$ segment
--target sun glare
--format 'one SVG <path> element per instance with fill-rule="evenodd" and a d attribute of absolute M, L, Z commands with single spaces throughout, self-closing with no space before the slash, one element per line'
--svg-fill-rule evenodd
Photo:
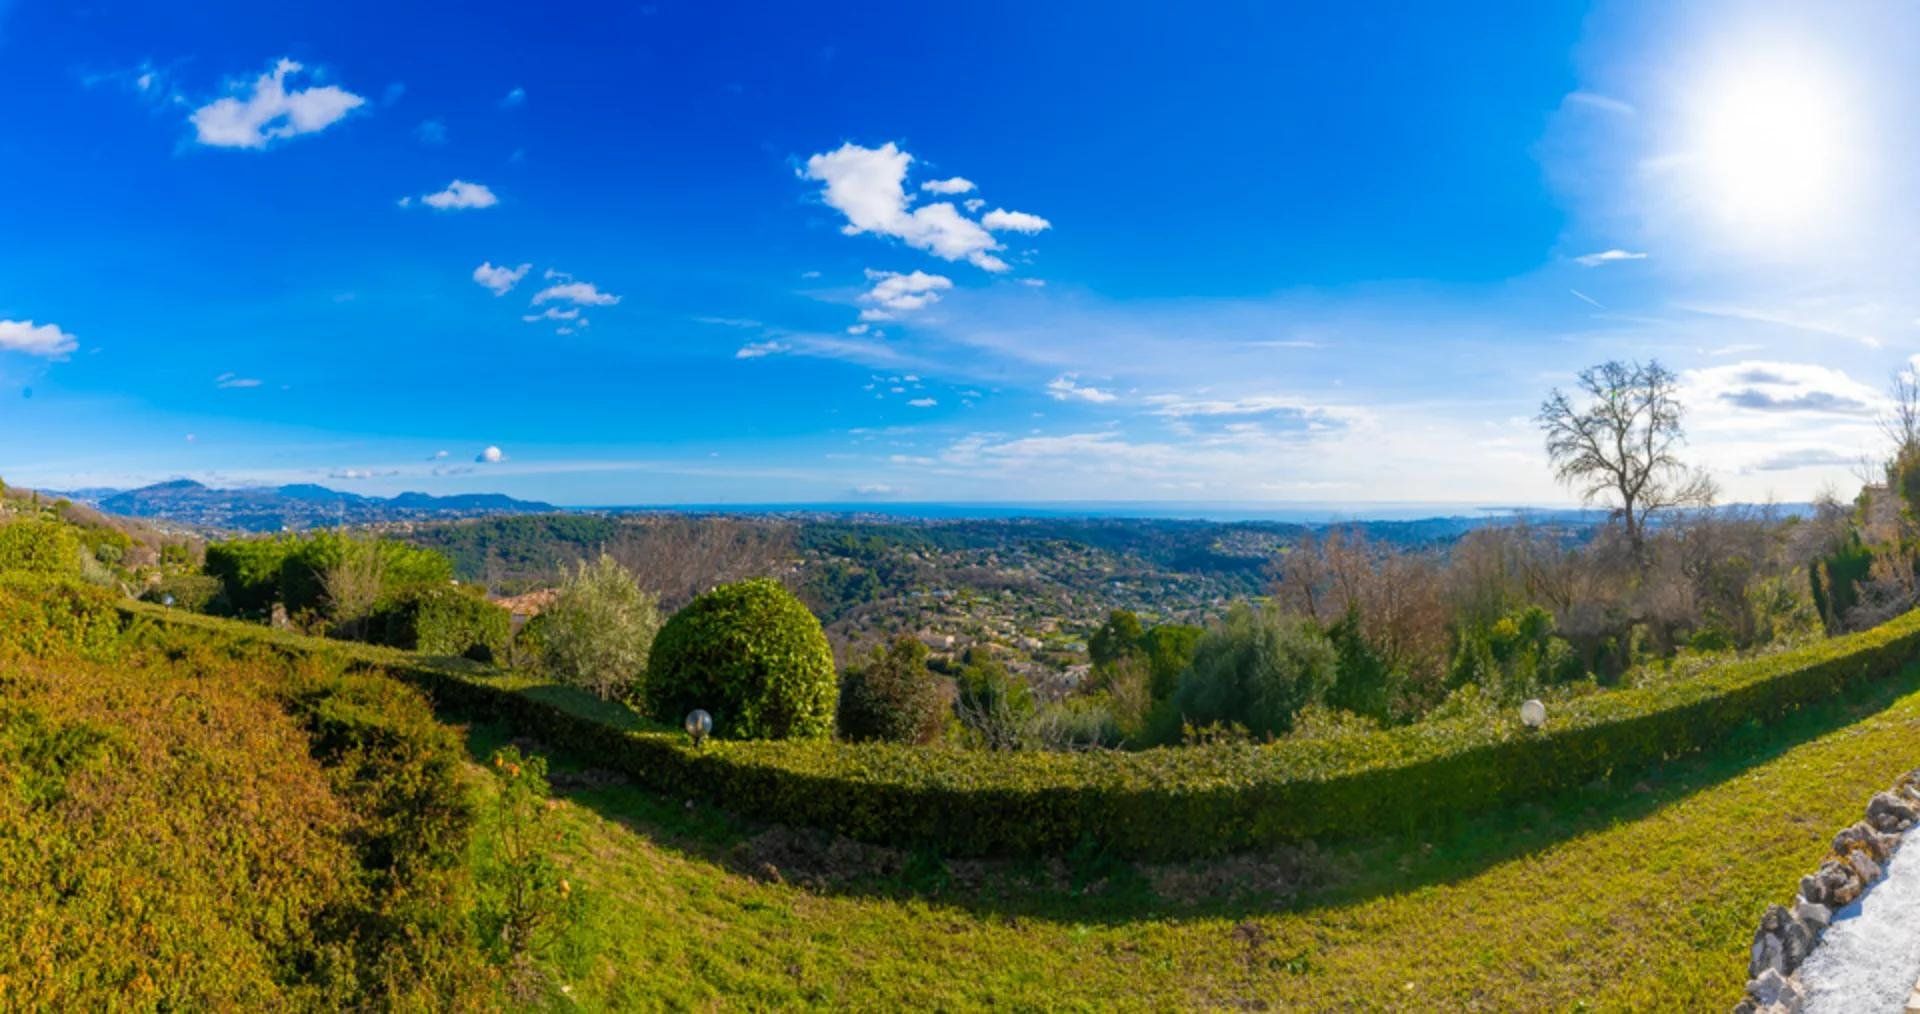
<path fill-rule="evenodd" d="M 1705 76 L 1692 93 L 1682 141 L 1688 199 L 1737 239 L 1766 240 L 1821 233 L 1849 211 L 1861 183 L 1861 138 L 1854 126 L 1854 105 L 1839 77 L 1826 71 L 1810 54 L 1786 52 L 1749 53 Z"/>

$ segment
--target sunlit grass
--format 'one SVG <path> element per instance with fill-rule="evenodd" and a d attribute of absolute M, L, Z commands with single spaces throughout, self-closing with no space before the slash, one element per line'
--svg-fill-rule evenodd
<path fill-rule="evenodd" d="M 574 833 L 564 861 L 592 900 L 586 920 L 555 960 L 578 1001 L 592 1007 L 807 1005 L 862 1008 L 1164 1008 L 1172 1006 L 1439 1009 L 1719 1009 L 1739 997 L 1753 920 L 1818 860 L 1832 832 L 1856 818 L 1866 798 L 1920 761 L 1920 678 L 1912 672 L 1849 703 L 1808 710 L 1722 749 L 1619 784 L 1599 784 L 1549 805 L 1518 807 L 1418 834 L 1322 848 L 1316 860 L 1334 880 L 1293 901 L 1242 898 L 1163 899 L 1134 867 L 1082 855 L 1064 878 L 1014 864 L 981 889 L 956 888 L 934 857 L 912 857 L 903 871 L 820 891 L 752 878 L 729 858 L 755 829 L 718 812 L 618 785 L 576 792 L 559 811 Z M 476 751 L 502 736 L 495 728 L 474 733 Z"/>

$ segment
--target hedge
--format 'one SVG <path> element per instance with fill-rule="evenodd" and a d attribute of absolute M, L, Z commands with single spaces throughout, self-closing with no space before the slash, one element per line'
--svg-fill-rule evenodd
<path fill-rule="evenodd" d="M 404 590 L 377 603 L 369 622 L 369 639 L 385 645 L 429 655 L 462 656 L 488 663 L 504 657 L 511 634 L 510 613 L 476 593 L 450 586 L 424 586 Z"/>
<path fill-rule="evenodd" d="M 713 741 L 697 751 L 680 735 L 549 685 L 464 671 L 390 651 L 350 646 L 123 602 L 125 612 L 169 623 L 205 624 L 295 653 L 345 651 L 427 691 L 443 708 L 510 721 L 522 733 L 560 744 L 661 794 L 704 800 L 755 818 L 826 829 L 878 843 L 936 847 L 947 855 L 1059 853 L 1091 840 L 1120 855 L 1157 858 L 1213 855 L 1300 839 L 1341 837 L 1401 828 L 1570 788 L 1716 744 L 1754 722 L 1765 722 L 1869 680 L 1893 677 L 1920 653 L 1920 611 L 1878 627 L 1781 654 L 1736 662 L 1682 685 L 1608 692 L 1555 706 L 1544 731 L 1527 731 L 1516 719 L 1442 721 L 1323 740 L 1091 753 L 976 752 L 875 743 Z"/>

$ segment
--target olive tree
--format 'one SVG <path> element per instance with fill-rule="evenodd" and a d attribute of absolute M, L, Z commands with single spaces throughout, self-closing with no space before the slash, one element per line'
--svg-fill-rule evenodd
<path fill-rule="evenodd" d="M 640 588 L 632 573 L 604 552 L 594 563 L 583 563 L 565 580 L 552 606 L 545 612 L 544 655 L 549 670 L 562 681 L 590 690 L 603 698 L 635 696 L 648 668 L 650 648 L 661 625 L 655 597 Z"/>

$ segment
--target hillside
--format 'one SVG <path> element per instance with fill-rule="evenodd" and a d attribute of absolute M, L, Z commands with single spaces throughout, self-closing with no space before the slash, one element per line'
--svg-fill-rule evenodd
<path fill-rule="evenodd" d="M 351 524 L 356 525 L 554 511 L 553 505 L 494 494 L 461 494 L 441 497 L 409 491 L 390 498 L 369 497 L 312 484 L 295 484 L 276 487 L 217 489 L 191 480 L 179 479 L 128 490 L 94 488 L 68 492 L 67 497 L 113 514 L 137 518 L 149 518 L 210 529 L 267 532 Z"/>
<path fill-rule="evenodd" d="M 558 1003 L 612 1009 L 742 1003 L 763 1007 L 1227 1007 L 1684 1010 L 1730 1007 L 1745 980 L 1745 946 L 1757 911 L 1783 894 L 1873 791 L 1913 765 L 1920 731 L 1920 669 L 1745 732 L 1709 752 L 1535 802 L 1417 829 L 1175 864 L 1130 863 L 1089 847 L 1054 859 L 960 860 L 929 851 L 898 851 L 780 827 L 627 784 L 592 757 L 554 749 L 521 726 L 442 707 L 438 719 L 464 736 L 468 784 L 490 786 L 477 761 L 507 742 L 555 764 L 550 857 L 581 904 L 537 958 Z M 11 704 L 48 715 L 9 728 L 85 729 L 74 720 L 108 725 L 107 738 L 69 734 L 61 766 L 82 772 L 54 785 L 138 821 L 164 816 L 188 830 L 208 821 L 194 794 L 154 794 L 148 783 L 180 785 L 179 762 L 139 744 L 200 743 L 190 755 L 244 748 L 299 758 L 269 743 L 297 743 L 310 694 L 275 689 L 341 686 L 321 660 L 415 661 L 222 621 L 129 606 L 143 641 L 184 647 L 149 655 L 124 640 L 127 667 L 82 666 L 83 679 L 50 684 L 39 660 L 7 660 Z M 8 980 L 22 1000 L 85 997 L 105 983 L 169 982 L 180 1004 L 319 987 L 274 963 L 244 915 L 261 897 L 251 885 L 234 884 L 203 914 L 220 962 L 249 993 L 221 978 L 163 979 L 145 957 L 74 923 L 44 944 L 79 948 L 65 980 L 32 971 L 33 941 Z M 231 840 L 287 842 L 304 825 L 325 859 L 331 818 L 351 822 L 366 766 L 328 771 L 325 750 L 315 771 L 300 761 L 272 781 L 307 802 L 278 807 L 254 779 L 272 772 L 235 754 L 205 770 L 234 787 L 220 798 L 256 799 L 214 825 Z M 99 834 L 81 860 L 140 896 L 149 880 L 127 863 L 194 863 L 193 842 Z M 255 867 L 289 883 L 325 876 L 327 865 L 300 867 L 305 851 L 275 850 Z M 378 710 L 321 704 L 318 730 L 391 711 L 403 698 L 386 689 Z M 186 690 L 196 706 L 101 710 L 100 701 L 180 700 Z M 43 821 L 15 825 L 13 841 L 46 841 Z M 175 962 L 191 937 L 150 959 Z M 516 1006 L 491 992 L 477 1006 Z"/>

